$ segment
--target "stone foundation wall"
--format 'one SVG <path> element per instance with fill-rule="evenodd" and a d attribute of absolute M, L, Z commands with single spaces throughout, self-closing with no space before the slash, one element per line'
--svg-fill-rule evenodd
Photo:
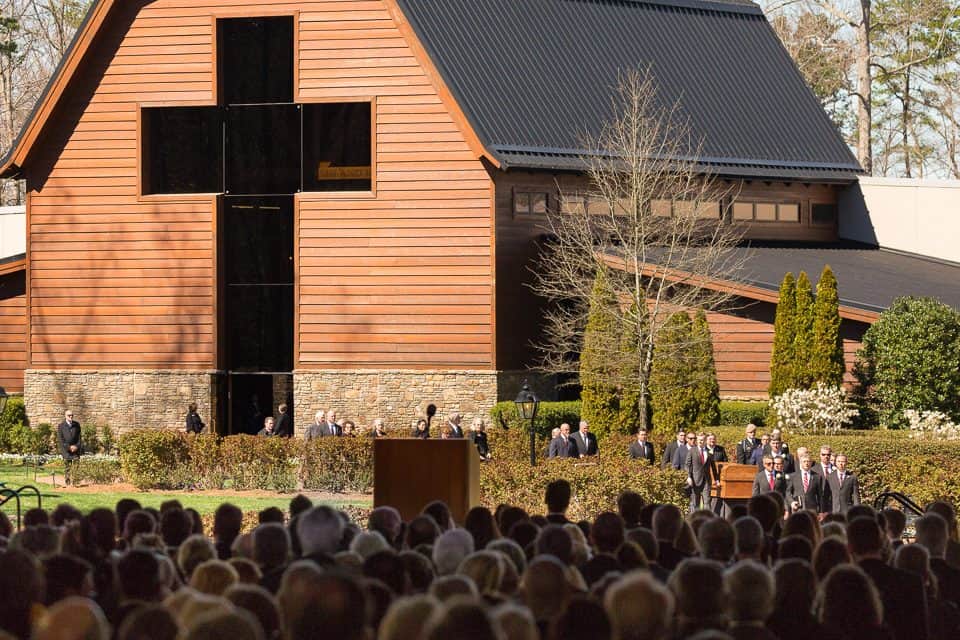
<path fill-rule="evenodd" d="M 498 373 L 494 371 L 451 371 L 445 372 L 406 370 L 315 370 L 294 372 L 294 415 L 296 434 L 300 436 L 313 421 L 317 410 L 335 408 L 339 416 L 352 419 L 359 425 L 367 426 L 377 417 L 383 418 L 389 428 L 410 429 L 418 416 L 425 415 L 426 405 L 435 404 L 438 410 L 434 425 L 455 409 L 464 415 L 464 427 L 476 415 L 487 416 L 498 397 Z"/>
<path fill-rule="evenodd" d="M 106 425 L 119 432 L 136 427 L 167 428 L 183 428 L 188 405 L 192 402 L 198 403 L 198 411 L 206 424 L 212 428 L 213 373 L 201 371 L 161 370 L 137 371 L 133 370 L 26 370 L 24 378 L 24 396 L 28 417 L 33 424 L 48 423 L 55 425 L 62 421 L 65 409 L 70 408 L 81 425 Z"/>

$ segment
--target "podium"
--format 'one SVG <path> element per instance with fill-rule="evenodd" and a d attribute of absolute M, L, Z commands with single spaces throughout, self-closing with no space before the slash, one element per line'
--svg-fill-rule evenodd
<path fill-rule="evenodd" d="M 469 439 L 401 439 L 379 438 L 374 441 L 374 507 L 391 506 L 397 508 L 405 522 L 420 514 L 426 505 L 435 500 L 441 500 L 449 506 L 452 517 L 458 523 L 462 524 L 469 509 L 480 504 L 479 468 L 481 463 L 477 449 Z"/>

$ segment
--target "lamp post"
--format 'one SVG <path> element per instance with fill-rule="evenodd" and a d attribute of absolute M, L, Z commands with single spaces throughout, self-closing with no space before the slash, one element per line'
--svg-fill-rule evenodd
<path fill-rule="evenodd" d="M 535 419 L 539 405 L 539 400 L 536 395 L 530 389 L 525 380 L 523 386 L 515 401 L 518 411 L 525 420 L 529 420 L 530 440 L 530 460 L 531 466 L 536 466 L 536 438 L 534 424 Z"/>

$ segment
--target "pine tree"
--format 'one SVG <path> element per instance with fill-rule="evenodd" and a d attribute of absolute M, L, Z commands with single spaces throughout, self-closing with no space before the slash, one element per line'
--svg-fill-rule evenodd
<path fill-rule="evenodd" d="M 642 423 L 641 417 L 645 411 L 649 417 L 649 391 L 642 388 L 639 371 L 642 364 L 640 338 L 647 330 L 647 314 L 645 308 L 641 309 L 636 305 L 632 305 L 621 336 L 621 355 L 623 359 L 621 380 L 623 381 L 620 392 L 619 405 L 619 432 L 624 433 L 634 433 Z"/>
<path fill-rule="evenodd" d="M 592 291 L 580 362 L 581 402 L 581 417 L 589 422 L 592 430 L 599 434 L 608 433 L 617 427 L 618 421 L 618 391 L 608 382 L 614 378 L 610 362 L 617 360 L 613 356 L 619 349 L 620 341 L 617 319 L 617 301 L 606 271 L 601 269 L 596 274 Z"/>
<path fill-rule="evenodd" d="M 809 367 L 814 382 L 822 382 L 831 386 L 838 386 L 842 384 L 845 367 L 843 343 L 840 331 L 839 299 L 836 279 L 830 267 L 826 265 L 821 274 L 816 290 L 816 298 L 814 303 L 812 333 L 813 337 L 812 351 L 812 360 Z"/>
<path fill-rule="evenodd" d="M 653 423 L 658 431 L 665 433 L 674 433 L 678 430 L 689 426 L 696 411 L 696 400 L 694 394 L 694 384 L 690 363 L 690 345 L 692 341 L 692 325 L 689 315 L 684 311 L 672 314 L 657 337 L 655 356 L 651 373 L 651 402 L 653 410 Z"/>
<path fill-rule="evenodd" d="M 694 382 L 693 394 L 696 401 L 696 413 L 693 422 L 700 429 L 705 427 L 718 425 L 720 420 L 719 387 L 714 356 L 712 336 L 706 314 L 703 309 L 699 309 L 694 317 L 692 325 L 691 363 L 693 368 Z"/>
<path fill-rule="evenodd" d="M 788 272 L 784 277 L 781 283 L 779 293 L 779 300 L 776 310 L 774 326 L 774 340 L 770 366 L 770 382 L 768 390 L 770 397 L 778 396 L 791 386 L 793 379 L 794 347 L 794 339 L 796 319 L 796 286 L 793 274 Z"/>
<path fill-rule="evenodd" d="M 790 387 L 808 389 L 813 385 L 814 378 L 810 368 L 813 356 L 813 324 L 814 302 L 812 286 L 805 272 L 801 271 L 796 281 L 796 319 L 793 349 L 794 349 L 792 369 L 793 373 Z"/>

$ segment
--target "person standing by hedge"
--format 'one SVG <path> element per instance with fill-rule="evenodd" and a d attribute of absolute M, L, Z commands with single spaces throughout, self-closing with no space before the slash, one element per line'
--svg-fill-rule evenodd
<path fill-rule="evenodd" d="M 739 464 L 750 464 L 752 455 L 754 450 L 758 446 L 759 442 L 755 437 L 757 428 L 755 424 L 749 423 L 745 430 L 745 438 L 737 444 L 736 451 L 736 462 Z"/>
<path fill-rule="evenodd" d="M 65 481 L 68 485 L 70 481 L 70 469 L 74 461 L 78 459 L 82 453 L 81 434 L 81 427 L 79 423 L 73 419 L 73 412 L 68 409 L 65 413 L 65 418 L 63 422 L 58 425 L 57 434 L 57 438 L 60 451 L 64 461 L 64 475 Z"/>
<path fill-rule="evenodd" d="M 189 404 L 185 422 L 185 429 L 186 433 L 200 434 L 203 430 L 205 426 L 198 412 L 197 404 L 194 402 Z"/>
<path fill-rule="evenodd" d="M 278 407 L 278 417 L 277 417 L 274 431 L 274 435 L 280 437 L 292 437 L 293 433 L 292 425 L 290 417 L 288 413 L 288 405 L 285 403 L 281 403 Z"/>

